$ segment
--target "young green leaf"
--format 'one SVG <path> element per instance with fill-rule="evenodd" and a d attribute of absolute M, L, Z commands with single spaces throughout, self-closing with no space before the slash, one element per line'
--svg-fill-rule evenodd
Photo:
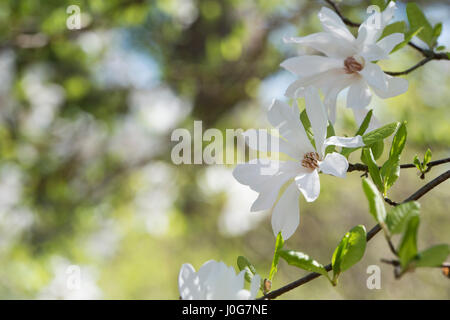
<path fill-rule="evenodd" d="M 328 278 L 328 273 L 323 265 L 311 258 L 307 255 L 301 252 L 297 252 L 290 250 L 280 250 L 279 255 L 289 264 L 305 270 L 318 273 L 323 275 Z"/>
<path fill-rule="evenodd" d="M 417 236 L 418 228 L 420 221 L 419 215 L 410 218 L 407 224 L 407 226 L 400 243 L 398 251 L 398 255 L 400 260 L 400 263 L 403 269 L 406 269 L 409 263 L 416 257 L 417 253 Z"/>
<path fill-rule="evenodd" d="M 333 278 L 335 282 L 340 273 L 348 269 L 362 259 L 365 251 L 366 245 L 366 231 L 364 225 L 358 225 L 345 234 L 338 246 L 333 253 L 332 262 L 334 276 Z"/>
<path fill-rule="evenodd" d="M 360 126 L 355 134 L 355 136 L 364 134 L 368 127 L 373 114 L 373 109 L 369 110 L 362 122 Z M 346 157 L 348 157 L 348 155 L 358 149 L 360 148 L 344 148 L 346 147 L 342 148 L 341 154 L 345 156 Z"/>
<path fill-rule="evenodd" d="M 422 164 L 418 158 L 417 154 L 414 158 L 413 162 L 417 169 L 422 172 L 423 170 Z"/>
<path fill-rule="evenodd" d="M 413 217 L 419 215 L 420 209 L 420 203 L 413 201 L 411 202 L 403 203 L 393 208 L 387 213 L 386 220 L 386 224 L 390 233 L 393 234 L 399 234 L 404 232 L 409 221 Z"/>
<path fill-rule="evenodd" d="M 372 144 L 380 140 L 383 140 L 393 134 L 396 130 L 399 125 L 399 123 L 398 122 L 394 122 L 381 127 L 370 132 L 362 136 L 363 141 L 367 146 Z"/>
<path fill-rule="evenodd" d="M 256 274 L 256 270 L 254 266 L 250 263 L 248 259 L 243 256 L 239 256 L 237 259 L 237 264 L 240 271 L 245 271 L 245 280 L 251 283 L 252 280 L 254 275 Z"/>
<path fill-rule="evenodd" d="M 332 137 L 330 136 L 335 136 L 335 131 L 333 126 L 330 121 L 327 127 L 327 138 Z M 325 150 L 325 154 L 331 153 L 335 151 L 335 146 L 333 145 L 328 145 Z"/>
<path fill-rule="evenodd" d="M 379 141 L 371 145 L 370 148 L 372 151 L 374 159 L 376 160 L 380 158 L 384 150 L 384 141 L 382 140 Z"/>
<path fill-rule="evenodd" d="M 380 192 L 384 193 L 384 186 L 380 172 L 379 168 L 374 159 L 373 156 L 371 149 L 365 146 L 362 150 L 361 159 L 368 167 L 369 173 L 373 181 L 377 187 Z"/>
<path fill-rule="evenodd" d="M 380 173 L 384 182 L 384 187 L 383 185 L 384 193 L 386 193 L 388 189 L 389 190 L 398 178 L 400 175 L 400 161 L 399 157 L 394 157 L 389 159 L 383 164 L 383 165 L 380 171 Z"/>
<path fill-rule="evenodd" d="M 284 241 L 282 237 L 281 232 L 279 232 L 276 239 L 274 254 L 270 272 L 269 276 L 269 280 L 272 280 L 274 276 L 277 271 L 277 267 L 279 260 L 279 252 L 282 248 L 284 244 Z"/>
<path fill-rule="evenodd" d="M 406 123 L 404 121 L 399 127 L 393 139 L 389 155 L 389 158 L 395 158 L 400 157 L 401 153 L 403 150 L 406 143 L 407 135 Z"/>
<path fill-rule="evenodd" d="M 447 258 L 450 253 L 450 246 L 447 244 L 439 244 L 441 245 L 436 245 L 425 250 L 419 253 L 416 260 L 415 265 L 417 267 L 437 267 L 441 265 Z"/>
<path fill-rule="evenodd" d="M 391 34 L 396 33 L 400 33 L 405 34 L 407 30 L 406 22 L 404 21 L 398 21 L 388 25 L 384 28 L 383 32 L 379 40 Z"/>
<path fill-rule="evenodd" d="M 424 170 L 426 170 L 428 163 L 431 161 L 432 155 L 430 148 L 429 150 L 428 148 L 424 156 L 423 167 Z"/>
<path fill-rule="evenodd" d="M 424 28 L 417 35 L 421 40 L 428 44 L 431 49 L 434 45 L 434 31 L 431 25 L 423 13 L 416 3 L 409 2 L 406 7 L 407 16 L 411 29 L 415 30 L 421 27 Z"/>
<path fill-rule="evenodd" d="M 416 29 L 411 29 L 407 32 L 405 33 L 405 37 L 403 42 L 399 43 L 391 52 L 392 53 L 400 49 L 406 45 L 407 45 L 410 40 L 417 35 L 422 31 L 423 27 L 420 27 Z"/>
<path fill-rule="evenodd" d="M 386 7 L 389 1 L 387 3 L 386 0 L 371 0 L 371 4 L 374 5 L 378 6 L 380 9 L 380 11 L 383 11 Z"/>
<path fill-rule="evenodd" d="M 384 224 L 386 217 L 386 213 L 384 204 L 383 199 L 375 186 L 371 181 L 367 179 L 363 179 L 362 184 L 363 190 L 369 203 L 369 210 L 370 214 L 374 217 L 375 221 L 381 224 Z"/>

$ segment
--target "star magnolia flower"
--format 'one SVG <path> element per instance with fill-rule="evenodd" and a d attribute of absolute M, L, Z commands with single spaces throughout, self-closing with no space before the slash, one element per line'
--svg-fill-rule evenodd
<path fill-rule="evenodd" d="M 297 43 L 313 48 L 326 56 L 312 55 L 306 55 L 288 59 L 280 65 L 301 78 L 289 85 L 286 96 L 294 98 L 301 95 L 302 88 L 311 85 L 321 88 L 325 96 L 325 104 L 328 110 L 330 120 L 334 123 L 336 115 L 336 102 L 339 92 L 348 87 L 347 106 L 355 111 L 364 108 L 370 103 L 372 95 L 371 89 L 378 96 L 385 99 L 404 93 L 408 88 L 408 83 L 406 79 L 392 77 L 384 73 L 380 67 L 372 62 L 389 58 L 389 54 L 395 46 L 405 39 L 402 33 L 393 33 L 378 41 L 385 27 L 392 18 L 396 7 L 394 2 L 390 2 L 388 7 L 381 13 L 377 12 L 362 23 L 359 29 L 357 39 L 352 35 L 338 15 L 333 11 L 325 7 L 322 8 L 318 15 L 325 32 L 316 33 L 304 37 L 285 39 L 287 43 Z"/>
<path fill-rule="evenodd" d="M 183 264 L 180 270 L 178 281 L 179 291 L 181 299 L 186 300 L 251 300 L 255 299 L 260 286 L 261 279 L 259 275 L 255 275 L 252 280 L 250 291 L 244 288 L 244 280 L 245 270 L 236 275 L 234 268 L 226 265 L 222 262 L 218 262 L 211 260 L 204 263 L 197 273 L 191 264 Z"/>
<path fill-rule="evenodd" d="M 278 128 L 282 138 L 279 138 L 279 152 L 285 154 L 294 159 L 285 161 L 271 160 L 269 165 L 279 170 L 272 175 L 265 174 L 264 165 L 261 161 L 257 163 L 246 163 L 238 165 L 233 172 L 234 177 L 241 183 L 247 185 L 260 194 L 251 207 L 251 211 L 267 210 L 273 208 L 272 217 L 272 225 L 275 236 L 281 231 L 284 239 L 288 239 L 294 232 L 299 224 L 299 196 L 301 192 L 308 202 L 316 200 L 320 192 L 319 171 L 339 177 L 345 177 L 348 167 L 348 160 L 340 154 L 335 152 L 325 155 L 325 146 L 332 145 L 346 147 L 359 147 L 364 145 L 361 136 L 348 138 L 333 136 L 326 139 L 328 119 L 317 89 L 309 86 L 305 91 L 306 112 L 311 123 L 314 136 L 315 149 L 312 145 L 300 120 L 300 113 L 297 107 L 292 108 L 284 102 L 274 101 L 268 113 L 268 120 L 273 126 Z M 250 140 L 248 147 L 266 152 L 271 150 L 271 146 L 263 150 L 260 146 L 256 145 Z M 244 135 L 255 135 L 249 129 Z M 279 198 L 280 189 L 284 191 Z"/>

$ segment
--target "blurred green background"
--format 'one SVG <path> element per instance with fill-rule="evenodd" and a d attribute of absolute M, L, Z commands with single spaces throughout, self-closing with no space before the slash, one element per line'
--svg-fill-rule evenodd
<path fill-rule="evenodd" d="M 283 44 L 283 36 L 304 35 L 321 30 L 316 14 L 325 1 L 276 0 L 110 0 L 68 1 L 2 0 L 0 4 L 0 299 L 42 299 L 178 299 L 177 276 L 182 263 L 191 262 L 197 270 L 206 260 L 213 259 L 235 266 L 237 255 L 244 255 L 253 262 L 263 277 L 268 275 L 274 244 L 269 213 L 248 213 L 256 194 L 233 180 L 231 166 L 175 165 L 170 161 L 171 133 L 175 128 L 192 128 L 193 120 L 203 120 L 203 128 L 236 128 L 267 127 L 265 112 L 274 98 L 283 99 L 284 89 L 294 77 L 279 67 L 281 61 L 302 51 L 296 46 Z M 409 92 L 388 100 L 373 99 L 372 105 L 380 123 L 408 120 L 408 143 L 401 162 L 411 162 L 415 154 L 422 155 L 430 147 L 435 159 L 449 156 L 450 146 L 450 62 L 434 61 L 407 76 L 410 83 Z M 369 243 L 362 261 L 343 275 L 335 289 L 322 277 L 285 295 L 284 299 L 450 299 L 450 284 L 437 269 L 422 269 L 399 280 L 394 279 L 392 267 L 380 264 L 380 258 L 392 258 L 381 234 Z M 301 225 L 286 246 L 309 254 L 327 264 L 334 248 L 344 233 L 356 224 L 373 225 L 361 187 L 359 173 L 351 173 L 346 180 L 325 176 L 321 177 L 322 190 L 319 200 L 310 204 L 301 199 Z M 449 186 L 448 181 L 423 198 L 419 248 L 450 241 Z M 436 167 L 421 181 L 414 169 L 405 169 L 389 196 L 399 202 L 447 168 Z M 417 1 L 433 23 L 442 21 L 445 27 L 438 44 L 450 46 L 450 8 L 447 1 Z M 381 64 L 385 70 L 400 71 L 422 59 L 416 51 L 406 47 Z M 343 0 L 341 6 L 346 15 L 357 21 L 363 20 L 369 1 Z M 281 262 L 272 288 L 278 287 L 303 275 L 302 271 Z M 81 8 L 83 29 L 70 31 L 66 26 L 67 7 L 76 4 Z M 336 133 L 353 135 L 356 126 L 348 109 L 341 109 Z M 368 290 L 366 268 L 373 264 L 381 266 L 381 290 Z M 81 266 L 81 290 L 69 290 L 66 285 L 69 265 Z M 404 2 L 398 1 L 397 19 L 404 19 Z M 359 153 L 353 153 L 350 162 L 359 162 Z M 346 102 L 342 93 L 338 104 Z"/>

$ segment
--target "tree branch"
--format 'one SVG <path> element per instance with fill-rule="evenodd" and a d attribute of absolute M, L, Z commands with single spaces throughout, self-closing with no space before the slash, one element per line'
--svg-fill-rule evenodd
<path fill-rule="evenodd" d="M 383 71 L 387 74 L 394 76 L 405 75 L 424 65 L 430 61 L 435 60 L 450 60 L 450 59 L 446 53 L 437 53 L 432 50 L 422 48 L 413 43 L 410 40 L 407 44 L 423 55 L 425 58 L 418 63 L 412 67 L 403 71 L 394 72 L 392 71 Z M 343 21 L 347 25 L 351 27 L 359 27 L 361 24 L 352 21 L 345 17 L 340 10 L 335 2 L 331 0 L 325 0 L 333 9 L 336 13 Z"/>
<path fill-rule="evenodd" d="M 360 171 L 365 172 L 369 171 L 367 165 L 359 163 L 353 164 L 349 163 L 349 168 L 348 166 L 347 172 Z M 432 167 L 436 166 L 450 162 L 450 157 L 446 158 L 429 162 L 427 165 L 427 169 L 426 173 L 430 171 Z M 416 168 L 415 164 L 411 163 L 407 163 L 409 164 L 401 164 L 400 167 L 402 169 L 412 168 Z"/>
<path fill-rule="evenodd" d="M 321 276 L 320 274 L 313 272 L 278 289 L 270 292 L 257 299 L 259 300 L 270 299 L 274 299 L 279 296 L 298 287 L 307 283 Z M 450 170 L 447 171 L 434 179 L 425 185 L 414 193 L 401 203 L 417 200 L 430 191 L 438 185 L 450 178 Z M 367 232 L 366 239 L 367 242 L 371 240 L 381 229 L 381 225 L 377 224 L 372 229 Z M 326 271 L 331 271 L 332 267 L 331 263 L 325 266 Z"/>

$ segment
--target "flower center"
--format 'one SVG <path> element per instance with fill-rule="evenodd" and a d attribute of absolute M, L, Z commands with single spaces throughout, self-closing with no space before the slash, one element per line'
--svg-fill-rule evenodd
<path fill-rule="evenodd" d="M 303 167 L 310 169 L 314 169 L 318 168 L 318 164 L 319 156 L 317 152 L 309 152 L 304 155 L 304 158 L 301 163 Z"/>
<path fill-rule="evenodd" d="M 357 56 L 353 56 L 355 57 L 347 57 L 344 62 L 344 68 L 346 73 L 349 74 L 355 73 L 361 71 L 364 67 L 365 62 L 363 57 Z"/>

